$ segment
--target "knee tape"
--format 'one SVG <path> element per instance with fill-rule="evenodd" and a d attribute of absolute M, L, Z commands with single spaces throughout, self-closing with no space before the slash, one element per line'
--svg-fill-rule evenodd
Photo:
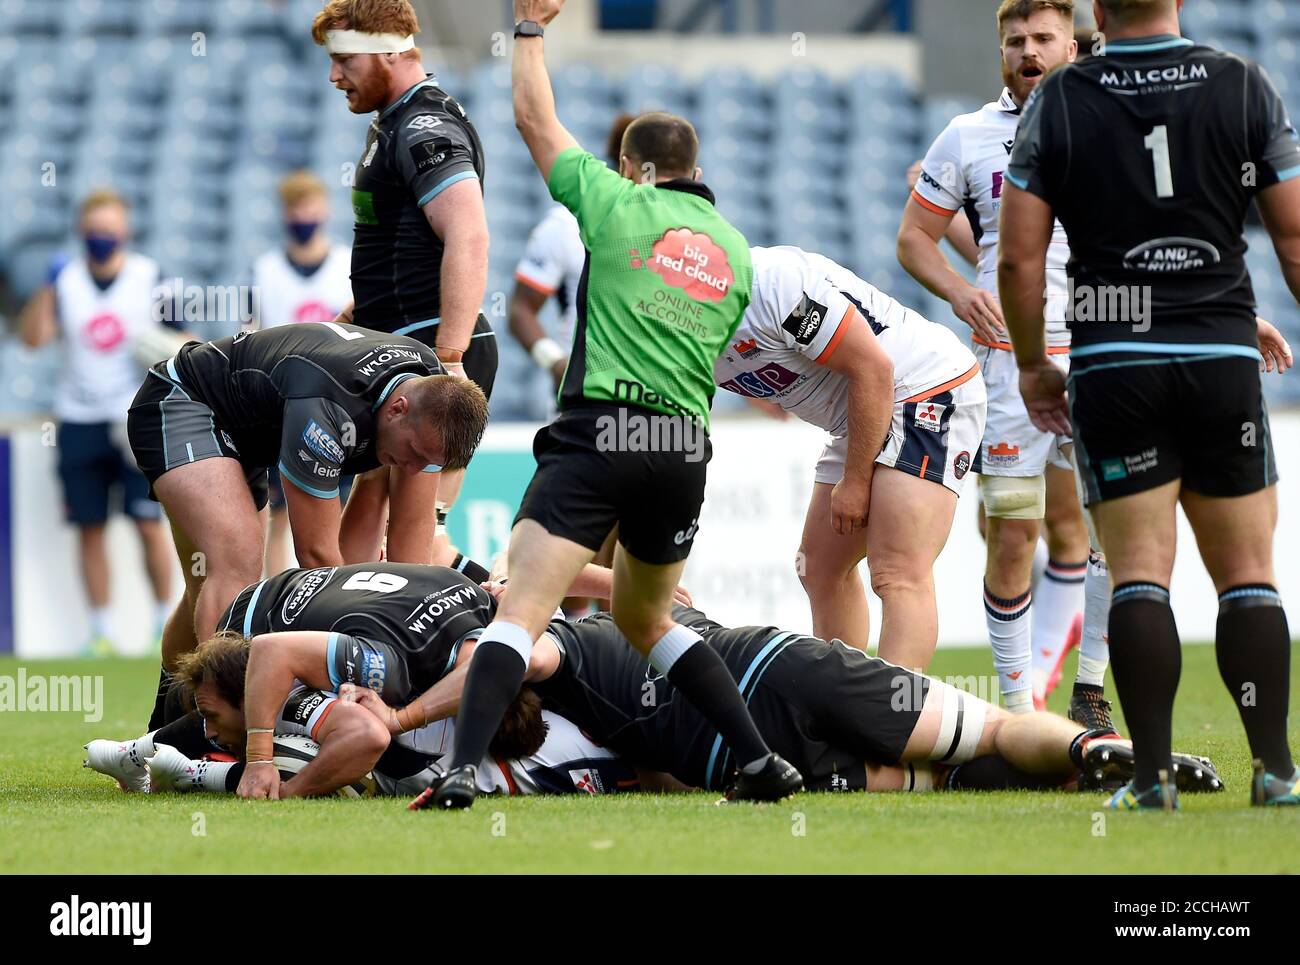
<path fill-rule="evenodd" d="M 1015 477 L 980 475 L 980 490 L 986 515 L 990 517 L 1041 520 L 1045 514 L 1045 476 Z"/>
<path fill-rule="evenodd" d="M 984 701 L 955 687 L 934 680 L 931 685 L 931 694 L 939 687 L 942 701 L 942 712 L 940 730 L 929 756 L 931 761 L 953 764 L 965 763 L 973 758 L 983 730 L 989 705 Z"/>

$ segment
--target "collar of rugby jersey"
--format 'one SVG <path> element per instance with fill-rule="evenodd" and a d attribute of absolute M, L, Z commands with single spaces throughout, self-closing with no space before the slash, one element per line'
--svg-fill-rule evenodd
<path fill-rule="evenodd" d="M 680 177 L 656 183 L 655 187 L 661 189 L 679 191 L 696 195 L 705 199 L 712 205 L 716 206 L 716 199 L 712 191 L 704 184 L 691 178 Z"/>
<path fill-rule="evenodd" d="M 1106 43 L 1105 54 L 1125 54 L 1146 53 L 1195 45 L 1192 40 L 1172 34 L 1161 34 L 1157 35 L 1112 40 Z"/>
<path fill-rule="evenodd" d="M 382 110 L 379 114 L 379 118 L 383 119 L 399 106 L 408 102 L 413 95 L 420 89 L 427 86 L 437 86 L 438 82 L 436 75 L 431 73 L 421 81 L 409 88 L 392 103 Z"/>
<path fill-rule="evenodd" d="M 1021 105 L 1017 105 L 1012 94 L 1009 89 L 1004 87 L 1003 91 L 997 102 L 997 108 L 1001 111 L 1013 114 L 1020 114 L 1022 107 Z"/>

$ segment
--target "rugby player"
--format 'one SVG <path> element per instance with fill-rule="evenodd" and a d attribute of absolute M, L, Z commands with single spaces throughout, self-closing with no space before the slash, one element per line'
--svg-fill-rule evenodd
<path fill-rule="evenodd" d="M 995 269 L 998 249 L 998 217 L 1005 167 L 1025 100 L 1047 72 L 1076 58 L 1078 48 L 1073 36 L 1073 0 L 1003 0 L 997 11 L 1004 90 L 999 98 L 975 113 L 957 116 L 931 146 L 903 217 L 898 243 L 899 261 L 918 281 L 951 304 L 954 314 L 972 328 L 975 351 L 988 386 L 987 429 L 975 462 L 986 519 L 987 556 L 984 583 L 986 621 L 1005 706 L 1015 713 L 1042 706 L 1067 651 L 1082 631 L 1077 621 L 1087 594 L 1090 620 L 1082 632 L 1079 675 L 1071 702 L 1070 716 L 1091 728 L 1111 726 L 1102 688 L 1108 658 L 1103 633 L 1109 586 L 1100 555 L 1088 566 L 1088 534 L 1080 510 L 1068 451 L 1069 435 L 1044 433 L 1031 423 L 1017 391 L 1016 370 L 997 297 Z M 1070 251 L 1060 226 L 1052 238 L 1048 304 L 1050 351 L 1057 362 L 1065 360 L 1070 338 L 1064 319 L 1065 263 Z M 977 284 L 972 285 L 953 269 L 938 246 L 957 213 L 964 210 L 980 249 Z M 1044 527 L 1050 556 L 1035 596 L 1030 589 L 1034 555 Z"/>
<path fill-rule="evenodd" d="M 148 483 L 127 454 L 125 414 L 144 367 L 137 356 L 171 322 L 159 321 L 160 267 L 154 259 L 129 249 L 130 223 L 127 201 L 113 191 L 104 189 L 90 193 L 81 203 L 77 226 L 85 256 L 61 261 L 45 286 L 35 293 L 20 317 L 20 333 L 25 345 L 35 349 L 61 337 L 65 353 L 52 406 L 57 420 L 57 471 L 62 488 L 65 519 L 76 528 L 81 575 L 89 606 L 90 636 L 84 651 L 89 656 L 111 656 L 115 646 L 111 604 L 111 572 L 106 541 L 111 497 L 131 519 L 139 537 L 155 604 L 154 633 L 160 638 L 170 603 L 172 579 L 171 549 L 158 505 L 148 498 Z"/>
<path fill-rule="evenodd" d="M 266 524 L 258 517 L 268 500 L 266 468 L 279 465 L 297 557 L 309 567 L 341 564 L 339 477 L 384 466 L 395 469 L 393 503 L 400 507 L 426 496 L 421 474 L 443 467 L 464 467 L 481 437 L 487 420 L 487 401 L 474 383 L 445 375 L 432 349 L 412 339 L 329 322 L 285 326 L 204 343 L 188 342 L 174 357 L 151 368 L 128 413 L 128 433 L 136 461 L 170 520 L 187 588 L 164 631 L 162 677 L 151 726 L 161 717 L 167 673 L 179 657 L 215 631 L 220 615 L 241 589 L 260 578 Z"/>
<path fill-rule="evenodd" d="M 436 76 L 426 73 L 414 37 L 420 27 L 410 0 L 328 0 L 312 23 L 312 38 L 331 55 L 330 83 L 346 94 L 349 109 L 356 114 L 377 112 L 358 162 L 352 195 L 355 225 L 351 278 L 354 299 L 336 320 L 384 332 L 408 335 L 434 348 L 449 373 L 469 377 L 490 398 L 497 368 L 497 347 L 493 330 L 480 310 L 486 288 L 489 238 L 483 199 L 484 159 L 479 137 L 462 106 L 439 86 Z M 445 533 L 445 518 L 463 483 L 463 469 L 449 469 L 422 478 L 426 499 L 387 506 L 384 473 L 373 473 L 358 482 L 381 528 L 387 513 L 387 557 L 415 562 L 450 563 L 457 555 Z"/>
<path fill-rule="evenodd" d="M 1135 742 L 1136 776 L 1108 802 L 1116 809 L 1173 808 L 1178 798 L 1169 781 L 1172 708 L 1182 662 L 1168 588 L 1175 555 L 1177 505 L 1181 503 L 1219 597 L 1216 652 L 1220 673 L 1238 707 L 1256 765 L 1251 804 L 1300 804 L 1300 776 L 1286 739 L 1291 642 L 1273 571 L 1272 544 L 1277 512 L 1276 471 L 1260 377 L 1259 324 L 1244 256 L 1243 219 L 1252 200 L 1257 203 L 1292 293 L 1300 298 L 1300 142 L 1276 89 L 1256 64 L 1180 37 L 1176 0 L 1096 0 L 1094 11 L 1105 49 L 1044 79 L 1028 100 L 1007 170 L 998 286 L 1020 371 L 1020 390 L 1035 425 L 1052 433 L 1074 428 L 1082 489 L 1110 567 L 1114 586 L 1108 635 L 1116 688 Z M 1056 217 L 1071 238 L 1072 365 L 1068 382 L 1049 358 L 1043 335 L 1044 266 Z"/>
<path fill-rule="evenodd" d="M 869 633 L 868 603 L 857 565 L 867 558 L 872 586 L 883 602 L 880 657 L 902 666 L 925 669 L 937 643 L 938 622 L 932 568 L 950 533 L 959 493 L 984 432 L 985 390 L 975 358 L 952 332 L 916 314 L 834 262 L 794 247 L 750 248 L 754 279 L 751 301 L 713 372 L 718 386 L 744 396 L 767 399 L 832 435 L 819 461 L 798 557 L 800 577 L 811 601 L 814 634 L 866 650 Z M 847 508 L 867 505 L 865 525 L 860 525 Z"/>
<path fill-rule="evenodd" d="M 351 300 L 350 247 L 331 243 L 326 227 L 330 216 L 327 187 L 309 171 L 294 171 L 282 179 L 278 187 L 286 244 L 261 254 L 252 266 L 251 281 L 257 296 L 251 307 L 249 329 L 268 328 L 286 324 L 333 321 Z M 271 575 L 288 567 L 288 514 L 277 467 L 268 469 L 270 524 L 267 541 L 266 572 Z M 341 495 L 346 503 L 345 484 L 340 484 Z"/>
<path fill-rule="evenodd" d="M 85 745 L 85 766 L 114 779 L 125 792 L 183 791 L 235 792 L 246 769 L 244 757 L 246 729 L 243 708 L 249 644 L 241 635 L 227 633 L 216 636 L 182 659 L 177 675 L 177 711 L 193 710 L 132 741 L 95 740 Z M 329 691 L 296 685 L 282 706 L 274 724 L 279 798 L 320 796 L 359 786 L 385 796 L 408 796 L 421 792 L 440 771 L 436 762 L 451 748 L 452 722 L 444 718 L 393 739 L 373 714 Z M 479 771 L 480 791 L 487 794 L 602 793 L 640 788 L 638 775 L 612 752 L 595 744 L 572 724 L 553 712 L 541 710 L 537 696 L 524 690 L 517 711 L 507 717 Z M 279 770 L 286 752 L 304 762 L 293 774 Z M 284 737 L 300 738 L 290 745 Z"/>
<path fill-rule="evenodd" d="M 508 557 L 510 580 L 498 613 L 474 653 L 449 773 L 431 799 L 439 808 L 466 808 L 474 802 L 475 769 L 503 711 L 520 688 L 531 648 L 573 580 L 618 524 L 612 608 L 628 639 L 720 728 L 741 765 L 736 798 L 775 799 L 799 789 L 799 775 L 766 747 L 724 665 L 695 632 L 672 621 L 670 601 L 699 525 L 708 456 L 708 412 L 714 388 L 711 369 L 748 302 L 752 271 L 745 239 L 714 210 L 712 192 L 698 180 L 696 132 L 685 119 L 661 113 L 642 114 L 625 131 L 618 174 L 580 147 L 558 119 L 541 47 L 544 28 L 559 12 L 562 0 L 516 0 L 512 79 L 516 124 L 554 198 L 574 212 L 588 255 L 579 297 L 574 356 L 567 367 L 555 422 L 540 431 L 533 446 L 538 465 L 513 527 Z M 634 423 L 642 430 L 669 427 L 669 446 L 643 444 L 647 431 L 618 431 Z"/>
<path fill-rule="evenodd" d="M 1037 788 L 1112 785 L 1132 774 L 1131 744 L 1111 733 L 1088 730 L 1048 712 L 1013 715 L 953 686 L 866 655 L 855 648 L 771 627 L 724 628 L 693 608 L 677 606 L 673 617 L 699 631 L 741 687 L 766 740 L 802 771 L 811 790 L 889 790 Z M 527 680 L 543 703 L 639 768 L 665 772 L 686 787 L 723 790 L 735 758 L 715 728 L 629 646 L 610 614 L 596 614 L 575 622 L 554 620 L 533 650 Z M 419 719 L 445 712 L 456 704 L 465 676 L 458 668 L 415 704 L 395 710 L 361 687 L 355 694 L 382 719 L 392 734 L 401 732 L 406 714 Z M 1179 754 L 1175 774 L 1185 790 L 1218 791 L 1222 786 L 1210 760 Z M 412 802 L 413 810 L 426 805 L 435 787 Z"/>

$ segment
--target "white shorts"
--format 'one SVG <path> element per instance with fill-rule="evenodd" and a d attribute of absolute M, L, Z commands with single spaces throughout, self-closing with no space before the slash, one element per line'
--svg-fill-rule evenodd
<path fill-rule="evenodd" d="M 1019 373 L 1013 352 L 976 344 L 972 348 L 983 372 L 988 393 L 987 424 L 974 469 L 977 474 L 1014 477 L 1032 477 L 1043 475 L 1048 464 L 1071 471 L 1072 463 L 1061 448 L 1071 443 L 1071 437 L 1041 431 L 1032 424 L 1019 389 Z M 1062 353 L 1049 356 L 1065 373 L 1069 371 L 1069 355 Z"/>
<path fill-rule="evenodd" d="M 986 404 L 985 384 L 977 366 L 956 381 L 894 404 L 889 436 L 875 463 L 921 477 L 949 488 L 960 495 L 964 479 L 978 453 L 985 426 Z M 818 483 L 837 484 L 843 477 L 848 443 L 845 435 L 834 435 L 818 461 L 815 478 Z"/>

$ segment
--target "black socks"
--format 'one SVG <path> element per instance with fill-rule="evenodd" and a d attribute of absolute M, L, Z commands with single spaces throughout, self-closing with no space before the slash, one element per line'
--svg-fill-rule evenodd
<path fill-rule="evenodd" d="M 1113 594 L 1109 622 L 1109 642 L 1111 666 L 1118 695 L 1133 744 L 1135 757 L 1134 791 L 1140 793 L 1159 783 L 1159 770 L 1167 770 L 1172 781 L 1171 737 L 1173 705 L 1181 670 L 1180 643 L 1167 588 L 1149 582 L 1131 582 L 1116 587 Z"/>
<path fill-rule="evenodd" d="M 1276 589 L 1263 583 L 1230 588 L 1219 597 L 1220 606 L 1216 629 L 1216 656 L 1220 674 L 1236 705 L 1246 732 L 1253 757 L 1262 760 L 1267 771 L 1279 777 L 1290 777 L 1294 767 L 1287 741 L 1286 729 L 1288 708 L 1291 647 L 1287 620 Z"/>

